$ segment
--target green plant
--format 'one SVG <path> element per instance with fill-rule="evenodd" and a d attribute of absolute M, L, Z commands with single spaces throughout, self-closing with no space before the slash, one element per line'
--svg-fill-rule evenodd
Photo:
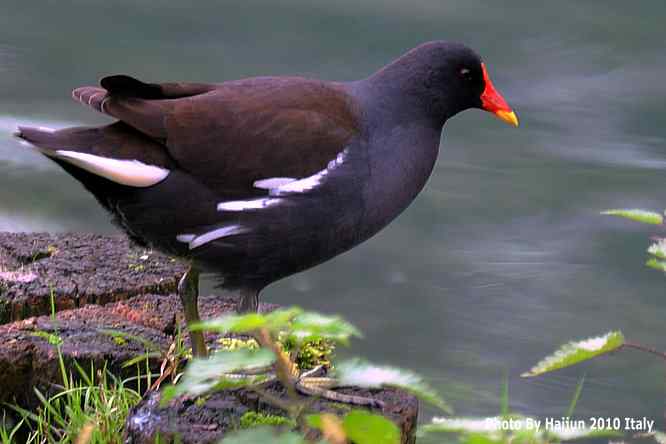
<path fill-rule="evenodd" d="M 664 226 L 664 216 L 660 213 L 636 209 L 615 209 L 604 211 L 600 214 L 616 216 L 647 224 Z M 666 273 L 666 238 L 660 237 L 655 237 L 653 243 L 648 247 L 647 252 L 649 256 L 646 262 L 647 266 L 661 271 Z"/>
<path fill-rule="evenodd" d="M 321 364 L 302 373 L 297 361 L 304 349 L 317 350 L 309 355 L 317 359 L 328 356 L 334 345 L 347 345 L 352 336 L 360 336 L 360 331 L 339 317 L 304 311 L 298 308 L 280 309 L 267 314 L 229 315 L 195 325 L 193 329 L 211 331 L 224 334 L 251 335 L 261 347 L 242 346 L 236 341 L 231 349 L 219 350 L 208 358 L 195 358 L 187 367 L 179 384 L 163 390 L 162 399 L 164 404 L 177 395 L 200 396 L 214 390 L 235 387 L 243 387 L 257 393 L 267 402 L 283 410 L 293 425 L 303 432 L 317 428 L 331 444 L 345 443 L 350 439 L 359 444 L 393 444 L 399 441 L 400 434 L 395 424 L 380 415 L 353 408 L 340 418 L 330 414 L 309 414 L 310 401 L 304 401 L 296 392 L 354 403 L 374 403 L 378 401 L 339 394 L 328 389 L 337 385 L 352 385 L 369 388 L 398 387 L 413 393 L 422 399 L 446 411 L 450 411 L 448 405 L 417 375 L 412 372 L 392 367 L 377 366 L 358 359 L 351 359 L 333 365 L 334 372 L 326 377 L 312 378 L 308 376 L 321 368 Z M 265 429 L 244 432 L 225 438 L 224 444 L 239 442 L 303 442 L 303 438 L 293 433 L 277 436 Z M 287 398 L 277 398 L 263 389 L 264 384 L 277 379 L 287 390 Z M 252 441 L 260 437 L 265 441 Z"/>
<path fill-rule="evenodd" d="M 21 422 L 23 427 L 28 429 L 26 443 L 73 443 L 76 437 L 84 434 L 88 436 L 83 442 L 93 444 L 122 443 L 117 431 L 122 428 L 129 410 L 140 400 L 141 394 L 136 390 L 128 387 L 129 383 L 146 377 L 141 375 L 123 380 L 118 379 L 105 368 L 96 370 L 91 364 L 89 371 L 85 371 L 78 363 L 74 363 L 76 374 L 66 372 L 63 356 L 58 349 L 58 359 L 63 378 L 63 390 L 52 396 L 47 396 L 35 388 L 35 393 L 41 404 L 34 413 L 17 406 L 9 406 L 22 417 Z M 0 427 L 0 436 L 8 433 Z"/>
<path fill-rule="evenodd" d="M 509 388 L 507 379 L 502 383 L 500 401 L 500 412 L 499 416 L 480 418 L 466 417 L 448 418 L 436 417 L 432 419 L 430 423 L 420 426 L 417 436 L 422 437 L 433 434 L 452 434 L 457 436 L 459 442 L 466 444 L 513 444 L 517 443 L 536 444 L 551 444 L 582 439 L 605 437 L 617 437 L 621 435 L 618 431 L 600 428 L 589 427 L 585 421 L 576 420 L 573 415 L 584 384 L 584 377 L 578 384 L 565 414 L 559 419 L 550 418 L 553 422 L 519 414 L 509 410 Z"/>
<path fill-rule="evenodd" d="M 121 443 L 121 438 L 117 431 L 122 428 L 130 409 L 141 399 L 142 381 L 147 381 L 145 388 L 149 387 L 152 375 L 146 361 L 146 373 L 137 363 L 137 375 L 124 379 L 119 379 L 107 370 L 106 366 L 97 370 L 92 363 L 87 371 L 76 361 L 71 362 L 72 370 L 68 370 L 62 351 L 63 340 L 58 333 L 58 325 L 55 313 L 55 295 L 51 290 L 51 317 L 54 332 L 38 331 L 32 334 L 45 340 L 56 349 L 62 390 L 56 394 L 48 396 L 35 388 L 35 394 L 39 401 L 39 405 L 35 411 L 30 411 L 15 405 L 7 405 L 21 416 L 20 421 L 10 430 L 0 423 L 0 441 L 8 443 L 21 431 L 26 437 L 26 444 L 84 443 L 91 444 Z M 110 336 L 115 340 L 123 336 L 114 333 Z"/>
<path fill-rule="evenodd" d="M 24 419 L 22 419 L 15 424 L 9 424 L 8 421 L 9 421 L 3 411 L 3 416 L 0 420 L 0 443 L 5 444 L 13 444 L 15 441 L 15 437 L 20 430 L 24 422 Z"/>

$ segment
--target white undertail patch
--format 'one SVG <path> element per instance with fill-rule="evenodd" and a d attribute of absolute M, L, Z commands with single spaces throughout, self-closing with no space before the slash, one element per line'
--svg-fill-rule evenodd
<path fill-rule="evenodd" d="M 244 233 L 250 230 L 240 225 L 227 225 L 198 235 L 190 234 L 181 234 L 177 236 L 177 240 L 189 244 L 189 249 L 192 250 L 205 244 L 221 238 Z"/>
<path fill-rule="evenodd" d="M 126 160 L 114 159 L 80 152 L 61 150 L 57 150 L 48 154 L 52 156 L 65 161 L 81 168 L 89 172 L 105 178 L 119 184 L 134 187 L 148 187 L 156 184 L 162 181 L 169 175 L 170 171 L 166 169 L 151 165 L 146 164 L 137 160 Z"/>
<path fill-rule="evenodd" d="M 260 198 L 260 199 L 232 201 L 222 202 L 218 204 L 217 209 L 219 211 L 239 211 L 259 209 L 270 207 L 280 203 L 283 199 L 267 198 Z"/>

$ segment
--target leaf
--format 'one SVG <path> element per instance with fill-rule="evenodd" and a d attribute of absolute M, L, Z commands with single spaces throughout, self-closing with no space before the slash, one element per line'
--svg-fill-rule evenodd
<path fill-rule="evenodd" d="M 363 410 L 353 410 L 344 417 L 343 422 L 343 427 L 349 439 L 356 444 L 399 444 L 400 440 L 400 432 L 398 428 L 394 423 L 383 416 Z"/>
<path fill-rule="evenodd" d="M 264 326 L 266 323 L 265 317 L 263 315 L 256 313 L 251 313 L 243 315 L 227 315 L 190 325 L 190 330 L 195 331 L 204 331 L 224 333 L 234 332 L 235 333 L 244 333 L 255 330 Z"/>
<path fill-rule="evenodd" d="M 601 336 L 575 342 L 571 342 L 562 346 L 561 348 L 551 355 L 545 358 L 527 372 L 523 373 L 521 377 L 530 377 L 535 376 L 582 362 L 617 349 L 623 345 L 624 341 L 624 335 L 619 331 L 613 331 Z"/>
<path fill-rule="evenodd" d="M 663 223 L 663 218 L 662 214 L 638 209 L 612 209 L 601 212 L 601 214 L 606 215 L 618 216 L 621 217 L 640 222 L 649 224 L 660 225 Z"/>
<path fill-rule="evenodd" d="M 429 433 L 460 433 L 479 439 L 483 442 L 540 442 L 567 441 L 585 438 L 621 436 L 619 432 L 611 430 L 595 429 L 579 426 L 572 420 L 571 426 L 554 427 L 547 427 L 544 420 L 523 416 L 515 415 L 510 417 L 462 418 L 433 418 L 431 423 L 420 426 L 416 436 L 421 437 Z M 502 434 L 510 433 L 508 437 Z"/>
<path fill-rule="evenodd" d="M 646 262 L 646 266 L 656 269 L 660 271 L 666 272 L 666 261 L 656 260 L 658 259 L 652 258 Z"/>
<path fill-rule="evenodd" d="M 422 436 L 428 433 L 434 432 L 439 433 L 473 433 L 491 435 L 500 431 L 500 426 L 501 417 L 475 418 L 448 418 L 436 417 L 431 420 L 431 423 L 420 426 L 418 430 L 418 436 Z"/>
<path fill-rule="evenodd" d="M 581 395 L 584 386 L 585 380 L 586 375 L 584 374 L 581 378 L 577 384 L 574 394 L 571 400 L 568 408 L 564 416 L 569 418 L 572 417 Z"/>
<path fill-rule="evenodd" d="M 504 376 L 504 380 L 501 388 L 500 401 L 500 412 L 501 416 L 508 416 L 510 412 L 509 405 L 509 379 L 508 370 L 505 369 Z"/>
<path fill-rule="evenodd" d="M 359 359 L 352 359 L 336 365 L 336 372 L 340 385 L 344 385 L 357 386 L 369 388 L 376 388 L 389 386 L 401 388 L 413 394 L 423 400 L 447 412 L 451 412 L 451 409 L 421 377 L 411 371 L 385 366 L 376 366 L 363 361 Z"/>
<path fill-rule="evenodd" d="M 656 242 L 649 246 L 647 252 L 652 255 L 659 259 L 666 259 L 666 238 L 659 238 Z"/>
<path fill-rule="evenodd" d="M 263 444 L 267 443 L 276 444 L 307 444 L 304 438 L 293 432 L 279 433 L 276 428 L 268 427 L 257 427 L 255 428 L 249 429 L 234 433 L 229 435 L 219 442 L 219 444 Z"/>
<path fill-rule="evenodd" d="M 347 443 L 347 435 L 344 429 L 343 429 L 341 420 L 335 415 L 330 413 L 324 413 L 322 414 L 314 414 L 306 416 L 306 421 L 309 427 L 321 430 L 324 441 L 329 444 Z"/>
<path fill-rule="evenodd" d="M 359 337 L 363 337 L 358 329 L 343 319 L 337 316 L 329 316 L 314 312 L 304 312 L 295 317 L 293 320 L 289 337 L 299 342 L 303 342 L 317 340 L 325 339 L 344 344 L 348 343 L 350 337 L 354 336 Z"/>
<path fill-rule="evenodd" d="M 347 438 L 356 444 L 396 444 L 400 442 L 400 432 L 397 426 L 391 421 L 381 415 L 358 409 L 350 412 L 342 419 L 342 427 Z M 324 431 L 326 424 L 325 419 L 331 414 L 314 414 L 306 417 L 307 422 L 310 427 Z"/>
<path fill-rule="evenodd" d="M 225 315 L 217 318 L 195 324 L 190 327 L 193 331 L 210 331 L 222 333 L 246 333 L 263 327 L 273 331 L 286 328 L 295 316 L 302 312 L 301 308 L 296 307 L 285 309 L 279 309 L 266 314 L 252 313 L 240 315 L 234 314 Z"/>
<path fill-rule="evenodd" d="M 214 388 L 221 388 L 236 387 L 260 382 L 266 379 L 268 375 L 249 375 L 245 377 L 233 378 L 227 375 L 236 371 L 268 366 L 273 363 L 275 357 L 271 351 L 264 349 L 254 350 L 240 349 L 232 351 L 220 351 L 208 358 L 195 359 L 188 365 L 180 382 L 173 391 L 163 394 L 163 402 L 167 402 L 171 397 L 186 394 L 193 396 L 199 396 Z"/>
<path fill-rule="evenodd" d="M 666 261 L 660 260 L 653 258 L 651 258 L 647 261 L 646 261 L 645 265 L 651 268 L 657 269 L 657 270 L 666 272 Z"/>

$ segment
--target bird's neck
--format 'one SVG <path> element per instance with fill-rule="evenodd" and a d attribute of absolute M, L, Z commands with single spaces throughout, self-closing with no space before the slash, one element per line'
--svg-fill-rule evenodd
<path fill-rule="evenodd" d="M 375 126 L 390 127 L 415 124 L 426 126 L 441 130 L 448 116 L 437 113 L 433 114 L 433 110 L 428 96 L 424 95 L 424 83 L 427 76 L 422 69 L 410 68 L 403 59 L 399 59 L 368 77 L 353 84 L 354 94 L 365 106 L 366 114 L 371 125 Z"/>

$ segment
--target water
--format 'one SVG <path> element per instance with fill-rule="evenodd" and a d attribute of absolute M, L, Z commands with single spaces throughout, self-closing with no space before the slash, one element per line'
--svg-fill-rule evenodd
<path fill-rule="evenodd" d="M 647 416 L 663 428 L 665 382 L 662 362 L 629 351 L 540 378 L 525 380 L 517 376 L 563 342 L 621 328 L 630 339 L 666 350 L 664 276 L 643 266 L 648 237 L 659 230 L 600 216 L 599 210 L 616 207 L 664 208 L 663 185 L 666 158 L 664 18 L 666 3 L 660 1 L 630 2 L 533 2 L 364 0 L 259 2 L 161 2 L 152 0 L 106 2 L 96 1 L 58 2 L 5 0 L 0 26 L 0 230 L 116 232 L 104 213 L 81 187 L 53 165 L 9 137 L 17 121 L 54 126 L 108 121 L 69 100 L 69 90 L 112 73 L 127 73 L 151 81 L 219 81 L 253 75 L 296 74 L 342 80 L 361 78 L 414 45 L 433 38 L 464 41 L 484 56 L 494 82 L 520 116 L 521 128 L 515 131 L 482 111 L 469 111 L 446 124 L 443 151 L 427 188 L 402 216 L 372 240 L 337 259 L 268 288 L 264 300 L 343 314 L 367 333 L 364 341 L 355 343 L 352 350 L 379 362 L 412 368 L 425 375 L 463 415 L 495 415 L 498 411 L 499 386 L 509 375 L 511 408 L 527 414 L 558 417 L 565 411 L 579 377 L 587 375 L 578 415 Z M 423 419 L 434 413 L 426 408 Z"/>

